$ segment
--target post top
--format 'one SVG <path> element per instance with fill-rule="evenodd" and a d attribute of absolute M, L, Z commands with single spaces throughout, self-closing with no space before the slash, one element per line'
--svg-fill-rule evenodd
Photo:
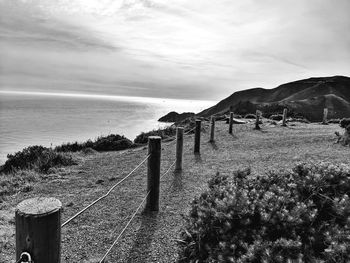
<path fill-rule="evenodd" d="M 60 201 L 58 199 L 50 197 L 37 197 L 33 198 L 27 199 L 18 204 L 16 208 L 16 213 L 23 214 L 23 215 L 42 216 L 50 214 L 55 212 L 61 209 L 62 205 Z"/>
<path fill-rule="evenodd" d="M 201 119 L 197 119 L 194 121 L 198 122 L 201 122 Z"/>
<path fill-rule="evenodd" d="M 161 140 L 161 137 L 159 136 L 149 136 L 148 139 L 151 140 Z"/>

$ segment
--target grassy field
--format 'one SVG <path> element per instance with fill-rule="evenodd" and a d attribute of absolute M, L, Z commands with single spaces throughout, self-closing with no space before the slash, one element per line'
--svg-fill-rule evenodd
<path fill-rule="evenodd" d="M 160 212 L 156 214 L 139 213 L 108 258 L 108 262 L 174 262 L 177 258 L 177 241 L 181 229 L 184 224 L 184 216 L 188 211 L 190 202 L 207 187 L 207 180 L 217 172 L 231 175 L 234 170 L 250 167 L 254 175 L 261 174 L 273 169 L 291 169 L 295 163 L 307 161 L 321 161 L 350 164 L 350 148 L 335 144 L 335 131 L 342 131 L 337 124 L 328 125 L 295 123 L 286 127 L 264 124 L 260 131 L 253 130 L 253 124 L 235 125 L 233 135 L 228 134 L 228 125 L 223 122 L 217 122 L 215 143 L 208 143 L 209 136 L 208 132 L 202 134 L 200 155 L 193 155 L 193 135 L 185 136 L 184 171 L 178 174 L 170 173 L 161 180 Z M 8 180 L 17 180 L 20 186 L 8 194 L 0 204 L 0 262 L 14 262 L 15 243 L 14 236 L 14 212 L 16 204 L 25 199 L 36 196 L 50 196 L 58 198 L 63 204 L 63 221 L 103 194 L 115 183 L 135 167 L 147 155 L 147 147 L 117 152 L 96 153 L 80 157 L 80 164 L 66 168 L 58 169 L 45 176 L 29 174 L 30 182 L 16 178 L 9 179 L 7 174 L 0 177 L 0 186 L 8 185 Z M 119 233 L 146 193 L 146 169 L 145 164 L 126 182 L 114 190 L 112 194 L 62 229 L 62 262 L 97 262 L 102 256 Z M 162 174 L 166 171 L 174 160 L 175 152 L 175 144 L 164 143 L 162 153 Z M 209 124 L 205 122 L 206 130 L 209 131 Z"/>

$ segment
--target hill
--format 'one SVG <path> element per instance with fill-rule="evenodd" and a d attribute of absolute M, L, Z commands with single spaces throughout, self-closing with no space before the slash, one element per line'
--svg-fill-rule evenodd
<path fill-rule="evenodd" d="M 167 114 L 159 119 L 157 120 L 160 122 L 178 122 L 183 120 L 194 116 L 195 114 L 191 112 L 185 112 L 180 114 L 176 112 L 172 111 Z"/>
<path fill-rule="evenodd" d="M 329 111 L 329 118 L 342 118 L 350 115 L 350 78 L 343 76 L 335 76 L 331 77 L 324 77 L 304 79 L 284 84 L 272 89 L 255 88 L 236 92 L 231 95 L 217 104 L 197 114 L 202 117 L 207 117 L 216 114 L 222 114 L 228 112 L 232 106 L 233 111 L 240 114 L 253 113 L 256 109 L 260 109 L 267 115 L 281 112 L 284 107 L 288 108 L 291 113 L 303 115 L 313 121 L 318 121 L 322 119 L 323 108 L 327 107 Z"/>

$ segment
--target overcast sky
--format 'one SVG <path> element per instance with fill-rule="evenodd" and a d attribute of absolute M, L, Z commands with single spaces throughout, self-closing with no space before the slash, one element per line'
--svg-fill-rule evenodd
<path fill-rule="evenodd" d="M 350 0 L 344 0 L 194 0 L 0 0 L 0 90 L 86 93 L 99 94 L 217 100 L 226 97 L 235 91 L 255 87 L 272 88 L 286 82 L 313 76 L 350 75 Z"/>

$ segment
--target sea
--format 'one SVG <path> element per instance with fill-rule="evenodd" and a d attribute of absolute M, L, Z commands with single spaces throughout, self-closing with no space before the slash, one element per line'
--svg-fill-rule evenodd
<path fill-rule="evenodd" d="M 140 133 L 167 126 L 168 124 L 156 121 L 161 117 L 171 111 L 184 112 L 198 112 L 215 104 L 215 101 L 186 100 L 134 97 L 82 94 L 70 94 L 35 92 L 13 92 L 0 91 L 0 165 L 5 162 L 8 154 L 12 154 L 31 145 L 42 145 L 48 147 L 53 147 L 68 142 L 82 142 L 88 139 L 95 139 L 99 136 L 111 134 L 118 134 L 123 135 L 132 140 Z"/>

